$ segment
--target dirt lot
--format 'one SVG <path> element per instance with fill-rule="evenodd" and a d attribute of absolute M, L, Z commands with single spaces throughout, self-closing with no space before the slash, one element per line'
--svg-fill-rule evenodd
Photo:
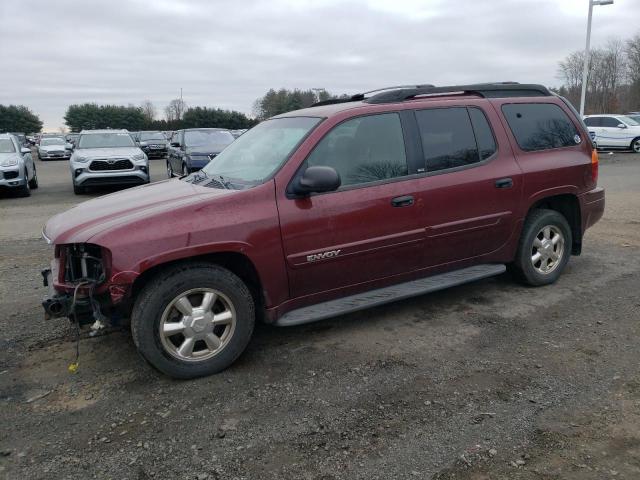
<path fill-rule="evenodd" d="M 232 368 L 218 375 L 194 381 L 173 381 L 154 372 L 138 357 L 127 332 L 116 331 L 99 337 L 81 339 L 79 371 L 71 375 L 66 367 L 74 359 L 75 345 L 69 323 L 44 320 L 39 303 L 45 292 L 38 271 L 49 262 L 50 250 L 39 237 L 46 218 L 83 200 L 73 194 L 66 162 L 37 163 L 41 187 L 28 199 L 0 197 L 0 477 L 23 478 L 327 479 L 639 479 L 640 473 L 640 201 L 640 155 L 603 155 L 599 182 L 608 189 L 606 217 L 586 234 L 582 257 L 574 257 L 557 285 L 535 289 L 515 285 L 508 275 L 320 323 L 292 328 L 259 327 L 246 353 Z M 154 180 L 164 176 L 164 161 L 151 161 Z"/>

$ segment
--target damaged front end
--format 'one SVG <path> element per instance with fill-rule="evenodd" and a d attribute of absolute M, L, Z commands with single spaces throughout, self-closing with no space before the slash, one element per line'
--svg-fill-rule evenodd
<path fill-rule="evenodd" d="M 103 312 L 104 285 L 106 280 L 107 263 L 109 256 L 107 250 L 97 245 L 91 244 L 68 244 L 66 245 L 57 245 L 55 251 L 55 257 L 51 268 L 42 271 L 44 285 L 49 287 L 49 295 L 43 300 L 42 305 L 45 311 L 45 318 L 68 317 L 72 322 L 76 322 L 80 325 L 103 323 L 105 319 Z"/>

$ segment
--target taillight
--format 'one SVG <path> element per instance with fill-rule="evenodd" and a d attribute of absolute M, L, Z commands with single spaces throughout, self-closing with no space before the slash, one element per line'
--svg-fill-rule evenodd
<path fill-rule="evenodd" d="M 598 174 L 599 159 L 597 150 L 595 148 L 592 150 L 591 163 L 591 168 L 592 180 L 594 184 L 597 184 Z"/>

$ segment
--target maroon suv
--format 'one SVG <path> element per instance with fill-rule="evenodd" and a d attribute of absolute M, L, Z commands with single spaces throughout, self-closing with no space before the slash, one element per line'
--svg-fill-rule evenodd
<path fill-rule="evenodd" d="M 65 316 L 83 325 L 99 319 L 130 318 L 133 338 L 142 355 L 159 370 L 174 377 L 186 378 L 210 374 L 226 368 L 241 354 L 250 340 L 256 319 L 277 325 L 293 325 L 322 319 L 502 273 L 508 266 L 525 283 L 536 286 L 552 283 L 559 277 L 571 254 L 580 254 L 584 231 L 602 217 L 605 191 L 597 186 L 598 159 L 584 124 L 568 102 L 538 85 L 502 83 L 445 87 L 421 86 L 390 89 L 328 102 L 268 119 L 244 134 L 199 172 L 91 200 L 49 220 L 42 233 L 56 247 L 51 269 L 43 272 L 52 294 L 43 303 L 48 316 Z"/>

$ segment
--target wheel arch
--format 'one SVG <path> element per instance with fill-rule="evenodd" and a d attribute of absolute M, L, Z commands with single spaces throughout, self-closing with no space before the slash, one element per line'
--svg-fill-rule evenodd
<path fill-rule="evenodd" d="M 576 195 L 571 193 L 563 193 L 538 199 L 532 204 L 527 213 L 527 217 L 533 211 L 537 209 L 548 209 L 556 211 L 563 215 L 571 227 L 572 239 L 572 246 L 571 253 L 578 256 L 581 252 L 582 238 L 582 228 L 580 203 Z"/>
<path fill-rule="evenodd" d="M 234 251 L 221 251 L 219 252 L 210 253 L 171 260 L 156 264 L 145 270 L 135 278 L 130 291 L 130 304 L 128 310 L 132 307 L 137 296 L 147 283 L 162 271 L 168 268 L 180 265 L 185 265 L 191 263 L 209 263 L 220 266 L 227 269 L 239 277 L 247 286 L 254 300 L 256 308 L 256 313 L 259 319 L 263 320 L 263 313 L 265 309 L 265 298 L 262 281 L 254 264 L 248 256 L 242 253 Z"/>

